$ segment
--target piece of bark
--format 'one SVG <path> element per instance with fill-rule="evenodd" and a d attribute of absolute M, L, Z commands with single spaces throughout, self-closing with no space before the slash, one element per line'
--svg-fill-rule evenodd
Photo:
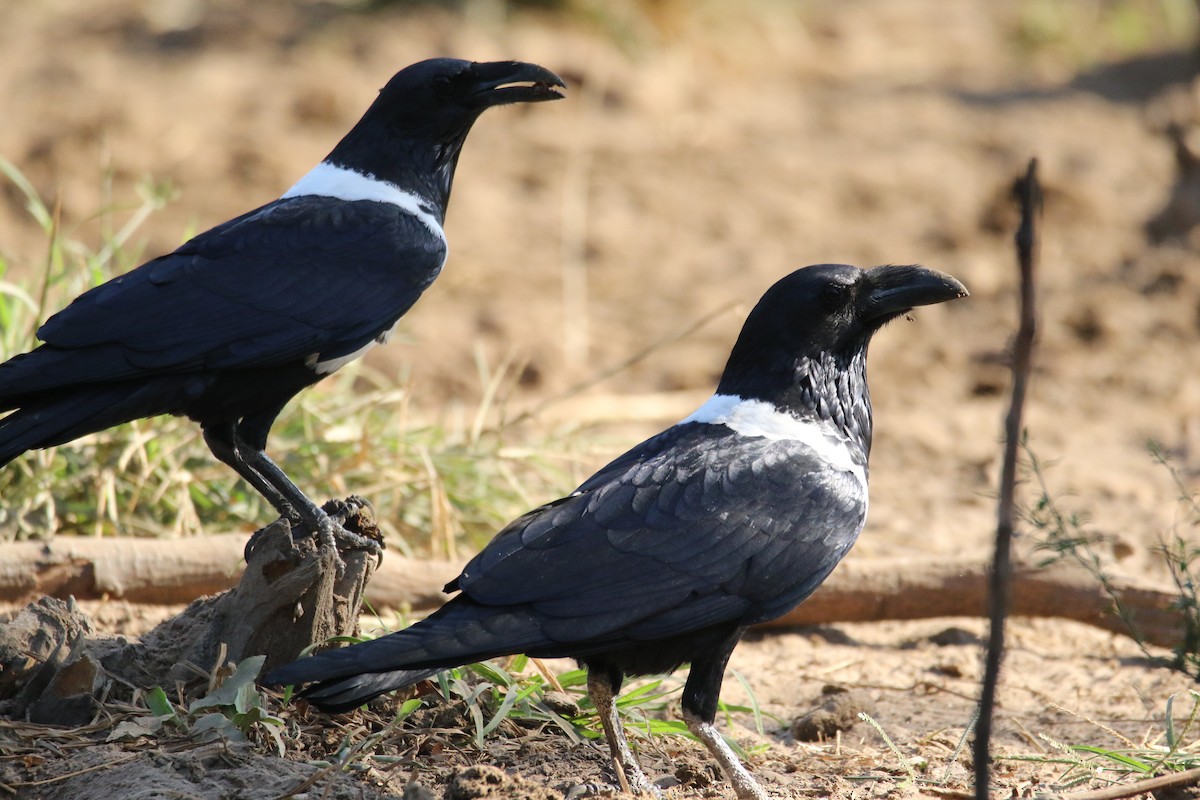
<path fill-rule="evenodd" d="M 228 592 L 194 601 L 186 610 L 135 641 L 95 633 L 85 615 L 71 602 L 46 597 L 30 606 L 0 630 L 0 714 L 28 718 L 36 722 L 69 725 L 83 724 L 93 717 L 98 700 L 128 697 L 133 688 L 183 688 L 185 695 L 206 689 L 210 672 L 253 655 L 266 655 L 264 670 L 295 659 L 305 647 L 336 637 L 355 634 L 363 593 L 379 560 L 377 555 L 364 549 L 320 547 L 313 536 L 303 535 L 294 540 L 288 524 L 282 520 L 258 532 L 248 553 L 250 561 L 239 583 Z M 379 536 L 368 509 L 361 505 L 341 505 L 338 510 L 348 510 L 346 529 L 371 538 Z"/>

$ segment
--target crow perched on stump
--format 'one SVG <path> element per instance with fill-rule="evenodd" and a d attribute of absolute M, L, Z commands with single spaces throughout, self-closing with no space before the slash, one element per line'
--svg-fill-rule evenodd
<path fill-rule="evenodd" d="M 856 540 L 867 513 L 867 463 L 873 430 L 865 358 L 871 337 L 882 325 L 914 308 L 967 296 L 965 287 L 952 277 L 916 266 L 881 266 L 866 270 L 844 265 L 817 265 L 795 271 L 770 288 L 750 314 L 731 353 L 715 395 L 692 415 L 612 461 L 568 496 L 529 512 L 502 530 L 445 590 L 459 593 L 426 620 L 388 636 L 294 661 L 267 674 L 266 684 L 309 684 L 300 694 L 323 711 L 347 711 L 384 692 L 410 685 L 444 668 L 508 654 L 575 658 L 588 669 L 588 689 L 601 718 L 621 788 L 654 791 L 626 743 L 613 700 L 625 676 L 667 672 L 691 663 L 682 698 L 684 721 L 716 758 L 741 799 L 764 800 L 766 794 L 716 731 L 714 723 L 726 663 L 747 627 L 787 613 L 820 585 Z"/>
<path fill-rule="evenodd" d="M 493 106 L 560 99 L 563 81 L 543 67 L 519 62 L 476 63 L 434 58 L 398 71 L 334 151 L 278 199 L 202 233 L 172 252 L 83 294 L 39 328 L 40 347 L 0 365 L 0 411 L 13 410 L 0 421 L 0 466 L 29 449 L 53 446 L 131 420 L 164 414 L 186 416 L 199 423 L 212 454 L 235 470 L 285 517 L 328 540 L 346 533 L 264 454 L 269 429 L 288 399 L 388 338 L 395 324 L 440 273 L 447 253 L 443 224 L 456 165 L 466 137 L 480 113 Z"/>

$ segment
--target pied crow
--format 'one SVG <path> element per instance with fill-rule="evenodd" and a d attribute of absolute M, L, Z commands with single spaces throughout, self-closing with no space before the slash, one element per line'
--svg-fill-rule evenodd
<path fill-rule="evenodd" d="M 49 447 L 137 418 L 166 414 L 187 416 L 200 424 L 208 447 L 268 500 L 281 515 L 328 540 L 335 533 L 346 535 L 264 452 L 270 427 L 290 397 L 387 339 L 396 323 L 440 273 L 448 251 L 443 224 L 455 169 L 466 136 L 480 114 L 492 106 L 559 99 L 562 80 L 544 67 L 520 62 L 475 63 L 441 57 L 411 65 L 394 75 L 359 121 L 325 159 L 276 200 L 200 234 L 172 252 L 82 294 L 39 328 L 40 347 L 0 364 L 0 411 L 13 410 L 0 421 L 0 466 L 28 449 Z"/>
<path fill-rule="evenodd" d="M 321 709 L 336 712 L 352 709 L 378 694 L 414 683 L 448 667 L 512 653 L 575 658 L 588 669 L 588 688 L 607 736 L 618 778 L 626 790 L 653 790 L 627 746 L 613 702 L 625 676 L 668 672 L 687 662 L 691 665 L 682 698 L 684 721 L 717 759 L 741 799 L 767 796 L 713 727 L 726 662 L 747 627 L 785 614 L 818 587 L 853 544 L 865 521 L 872 418 L 866 375 L 866 354 L 871 336 L 885 323 L 915 307 L 967 296 L 966 288 L 952 277 L 916 266 L 881 266 L 866 270 L 844 265 L 817 265 L 795 271 L 771 287 L 748 316 L 713 397 L 690 416 L 614 460 L 568 496 L 527 513 L 500 532 L 445 590 L 459 593 L 437 612 L 411 627 L 376 640 L 324 652 L 275 669 L 264 678 L 269 685 L 310 683 L 300 694 Z"/>

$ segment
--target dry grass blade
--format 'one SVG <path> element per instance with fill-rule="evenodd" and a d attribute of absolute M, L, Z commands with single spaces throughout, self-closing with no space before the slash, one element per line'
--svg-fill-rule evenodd
<path fill-rule="evenodd" d="M 721 305 L 697 318 L 681 330 L 657 340 L 628 357 L 598 372 L 584 380 L 522 412 L 506 424 L 511 427 L 537 417 L 548 408 L 571 398 L 637 364 L 664 347 L 686 338 L 740 305 L 737 301 L 731 301 Z"/>

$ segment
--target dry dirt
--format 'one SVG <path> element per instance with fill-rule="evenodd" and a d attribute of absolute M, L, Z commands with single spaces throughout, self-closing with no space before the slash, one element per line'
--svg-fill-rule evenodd
<path fill-rule="evenodd" d="M 1147 453 L 1147 440 L 1159 442 L 1191 485 L 1200 471 L 1200 266 L 1194 238 L 1152 245 L 1143 227 L 1168 202 L 1176 170 L 1162 116 L 1194 113 L 1195 55 L 1163 48 L 1188 39 L 1169 25 L 1195 26 L 1186 3 L 1145 4 L 1148 42 L 1142 49 L 1095 44 L 1120 38 L 1086 12 L 1033 47 L 1028 32 L 1058 15 L 1055 3 L 934 0 L 788 3 L 645 3 L 647 11 L 606 4 L 566 19 L 482 0 L 447 10 L 427 5 L 215 0 L 53 0 L 0 5 L 0 152 L 61 206 L 63 225 L 94 243 L 104 227 L 92 214 L 108 202 L 134 206 L 140 178 L 170 179 L 179 197 L 148 226 L 147 255 L 276 195 L 326 153 L 397 67 L 431 55 L 533 60 L 559 71 L 571 86 L 567 102 L 488 113 L 467 142 L 447 223 L 451 261 L 377 365 L 406 377 L 417 404 L 448 416 L 477 406 L 482 390 L 476 361 L 525 363 L 509 404 L 527 408 L 730 305 L 705 326 L 550 410 L 531 424 L 579 427 L 601 447 L 592 465 L 694 408 L 709 392 L 747 307 L 781 274 L 810 262 L 922 263 L 956 274 L 973 292 L 969 300 L 923 310 L 877 336 L 870 366 L 877 421 L 869 528 L 851 557 L 985 553 L 992 535 L 999 435 L 1007 385 L 1005 355 L 1016 316 L 1008 186 L 1030 156 L 1039 157 L 1046 188 L 1040 347 L 1028 414 L 1029 436 L 1065 506 L 1088 515 L 1110 569 L 1166 583 L 1151 548 L 1163 535 L 1188 534 L 1171 475 Z M 876 797 L 936 791 L 907 781 L 898 757 L 863 723 L 821 746 L 794 742 L 786 723 L 822 704 L 826 684 L 859 690 L 902 755 L 927 759 L 926 780 L 964 788 L 968 756 L 951 756 L 971 716 L 980 660 L 978 621 L 949 619 L 809 629 L 747 641 L 732 659 L 776 722 L 752 765 L 774 797 Z M 1148 661 L 1129 640 L 1065 622 L 1014 620 L 1001 697 L 998 751 L 1009 756 L 1054 756 L 1053 741 L 1110 746 L 1160 736 L 1166 699 L 1192 682 Z M 38 754 L 0 744 L 0 781 L 45 781 L 18 791 L 29 797 L 268 797 L 285 793 L 313 769 L 237 750 L 178 751 L 71 748 L 49 739 Z M 440 792 L 453 768 L 471 762 L 493 763 L 549 788 L 598 779 L 603 755 L 547 732 L 401 761 L 393 769 L 316 783 L 306 797 L 400 796 L 409 775 Z M 724 796 L 696 746 L 668 740 L 642 751 L 650 773 L 680 775 L 671 798 Z M 37 263 L 43 243 L 11 186 L 0 192 L 0 252 L 19 268 Z M 1003 759 L 997 766 L 1001 796 L 1052 788 L 1065 765 Z M 735 736 L 752 743 L 747 717 L 735 716 Z"/>

